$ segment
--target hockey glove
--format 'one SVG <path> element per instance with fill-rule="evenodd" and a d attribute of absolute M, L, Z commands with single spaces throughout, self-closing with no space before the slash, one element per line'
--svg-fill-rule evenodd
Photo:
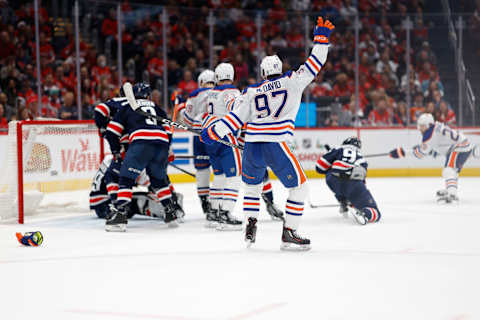
<path fill-rule="evenodd" d="M 402 158 L 405 157 L 405 152 L 403 148 L 401 147 L 399 147 L 395 149 L 391 151 L 390 150 L 389 156 L 394 159 Z"/>
<path fill-rule="evenodd" d="M 115 174 L 120 174 L 120 170 L 123 158 L 120 152 L 114 152 L 113 155 L 113 160 L 110 167 Z"/>
<path fill-rule="evenodd" d="M 201 133 L 201 141 L 206 144 L 212 144 L 216 141 L 221 139 L 220 138 L 216 132 L 215 130 L 215 126 L 213 125 L 203 129 Z"/>
<path fill-rule="evenodd" d="M 332 32 L 335 27 L 328 19 L 324 22 L 322 17 L 318 17 L 317 24 L 314 30 L 314 44 L 329 44 L 329 38 Z"/>

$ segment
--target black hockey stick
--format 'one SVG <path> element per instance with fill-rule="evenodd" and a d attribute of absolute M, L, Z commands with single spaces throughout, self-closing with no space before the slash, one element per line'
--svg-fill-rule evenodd
<path fill-rule="evenodd" d="M 127 81 L 123 86 L 124 93 L 128 101 L 131 108 L 136 112 L 144 116 L 155 119 L 160 121 L 164 124 L 191 132 L 197 135 L 201 135 L 199 131 L 179 123 L 163 117 L 156 115 L 151 114 L 138 108 L 140 108 L 135 99 L 133 92 L 132 85 Z M 224 140 L 214 140 L 223 144 L 233 148 L 237 148 L 243 151 L 243 147 L 234 144 Z"/>
<path fill-rule="evenodd" d="M 210 159 L 208 155 L 196 155 L 198 156 L 192 155 L 175 155 L 175 159 L 191 159 L 204 160 L 208 160 Z"/>
<path fill-rule="evenodd" d="M 196 175 L 178 166 L 171 163 L 169 163 L 169 165 L 182 172 L 195 178 L 196 176 Z"/>

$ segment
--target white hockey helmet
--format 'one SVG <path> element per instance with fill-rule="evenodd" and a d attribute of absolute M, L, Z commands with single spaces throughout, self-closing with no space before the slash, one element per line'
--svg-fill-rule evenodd
<path fill-rule="evenodd" d="M 434 124 L 434 119 L 432 114 L 428 113 L 422 113 L 417 120 L 417 129 L 422 131 L 421 128 L 427 129 L 426 128 L 430 127 L 430 125 Z"/>
<path fill-rule="evenodd" d="M 202 71 L 198 77 L 197 81 L 199 86 L 199 87 L 203 87 L 206 83 L 215 83 L 215 73 L 211 70 L 207 69 L 203 71 Z"/>
<path fill-rule="evenodd" d="M 234 79 L 234 69 L 231 63 L 220 63 L 215 69 L 215 79 L 217 83 L 220 81 L 225 80 L 229 80 L 233 81 Z"/>
<path fill-rule="evenodd" d="M 274 56 L 265 56 L 262 60 L 260 65 L 261 73 L 262 76 L 265 80 L 268 76 L 275 75 L 281 75 L 282 73 L 282 62 L 278 56 L 276 55 L 272 55 Z"/>

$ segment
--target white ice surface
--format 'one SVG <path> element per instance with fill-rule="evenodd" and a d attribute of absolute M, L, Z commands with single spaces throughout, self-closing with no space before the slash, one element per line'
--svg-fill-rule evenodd
<path fill-rule="evenodd" d="M 168 229 L 159 221 L 137 218 L 129 222 L 127 234 L 104 232 L 104 221 L 96 219 L 94 213 L 87 213 L 87 193 L 74 193 L 45 197 L 44 203 L 66 203 L 84 198 L 84 203 L 67 210 L 60 205 L 52 209 L 53 213 L 27 217 L 25 225 L 0 224 L 0 319 L 161 319 L 187 320 L 226 319 L 437 319 L 453 320 L 480 319 L 480 178 L 460 178 L 460 205 L 439 205 L 434 202 L 434 192 L 443 186 L 441 178 L 368 179 L 368 185 L 379 205 L 383 216 L 381 222 L 373 225 L 361 226 L 341 217 L 335 208 L 307 209 L 299 232 L 311 238 L 312 250 L 308 252 L 283 252 L 279 250 L 281 224 L 270 220 L 264 211 L 258 224 L 257 244 L 246 250 L 241 232 L 219 232 L 203 228 L 203 218 L 193 184 L 177 184 L 176 189 L 185 195 L 186 222 L 177 229 Z M 322 180 L 310 180 L 310 196 L 315 204 L 331 204 L 336 202 Z M 43 232 L 45 240 L 41 247 L 33 248 L 19 246 L 14 232 L 37 231 Z M 276 180 L 274 186 L 276 202 L 283 205 L 287 193 Z M 237 206 L 237 216 L 241 214 L 240 202 Z"/>

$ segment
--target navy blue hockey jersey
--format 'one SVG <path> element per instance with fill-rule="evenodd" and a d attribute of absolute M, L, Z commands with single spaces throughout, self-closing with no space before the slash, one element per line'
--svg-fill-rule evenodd
<path fill-rule="evenodd" d="M 333 149 L 318 159 L 316 164 L 316 168 L 319 173 L 328 174 L 332 174 L 339 177 L 345 178 L 349 177 L 352 169 L 356 166 L 361 166 L 367 169 L 368 165 L 366 161 L 361 154 L 355 147 L 348 145 L 342 145 L 341 147 Z"/>
<path fill-rule="evenodd" d="M 170 142 L 172 130 L 170 126 L 163 123 L 156 119 L 147 117 L 136 112 L 129 106 L 129 105 L 118 110 L 118 111 L 108 125 L 106 136 L 112 148 L 112 142 L 120 137 L 123 133 L 127 133 L 129 136 L 129 142 L 132 143 L 136 141 L 145 140 L 158 143 L 169 144 Z M 142 111 L 165 118 L 167 118 L 166 113 L 150 100 L 142 99 L 136 100 Z M 112 150 L 114 152 L 118 151 L 116 143 Z"/>
<path fill-rule="evenodd" d="M 96 124 L 99 129 L 106 129 L 109 122 L 115 115 L 119 109 L 125 106 L 128 106 L 128 100 L 124 97 L 117 97 L 112 99 L 111 99 L 104 103 L 101 103 L 96 106 L 94 110 L 94 119 Z"/>

